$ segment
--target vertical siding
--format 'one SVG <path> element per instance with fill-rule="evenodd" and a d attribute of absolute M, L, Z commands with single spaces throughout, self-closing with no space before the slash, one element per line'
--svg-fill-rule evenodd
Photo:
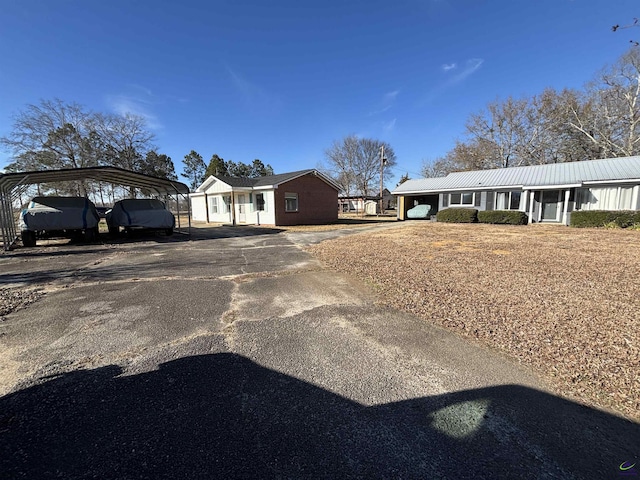
<path fill-rule="evenodd" d="M 273 190 L 257 190 L 253 192 L 253 202 L 251 216 L 251 223 L 263 225 L 275 225 L 276 222 L 275 217 L 275 199 Z M 259 193 L 264 194 L 265 206 L 265 211 L 257 211 L 257 202 L 256 198 Z"/>
<path fill-rule="evenodd" d="M 207 219 L 206 215 L 205 194 L 192 194 L 188 197 L 190 198 L 192 219 L 195 221 L 206 221 Z"/>

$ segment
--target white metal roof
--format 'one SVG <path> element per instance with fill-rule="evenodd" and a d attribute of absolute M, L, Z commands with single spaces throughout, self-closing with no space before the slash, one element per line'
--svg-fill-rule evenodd
<path fill-rule="evenodd" d="M 477 190 L 508 187 L 527 188 L 562 186 L 578 186 L 591 182 L 603 182 L 610 181 L 617 182 L 626 180 L 635 181 L 640 181 L 640 156 L 529 166 L 460 172 L 451 173 L 445 177 L 409 180 L 398 186 L 392 193 L 396 194 L 419 193 L 459 190 Z"/>

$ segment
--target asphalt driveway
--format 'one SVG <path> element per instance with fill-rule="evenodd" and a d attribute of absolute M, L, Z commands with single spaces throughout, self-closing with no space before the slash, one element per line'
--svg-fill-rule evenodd
<path fill-rule="evenodd" d="M 178 235 L 92 245 L 52 244 L 0 254 L 0 288 L 42 288 L 42 299 L 0 320 L 0 478 L 614 478 L 640 454 L 640 426 L 607 413 L 581 406 L 548 393 L 539 380 L 512 362 L 409 315 L 378 306 L 373 291 L 357 279 L 329 271 L 305 252 L 302 246 L 355 231 L 287 234 L 276 229 L 221 227 L 195 230 L 191 240 Z"/>

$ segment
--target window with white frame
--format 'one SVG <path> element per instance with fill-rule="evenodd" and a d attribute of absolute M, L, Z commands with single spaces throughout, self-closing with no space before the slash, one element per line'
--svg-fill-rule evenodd
<path fill-rule="evenodd" d="M 296 193 L 285 193 L 285 212 L 297 212 L 298 210 L 298 194 Z"/>
<path fill-rule="evenodd" d="M 449 206 L 472 206 L 476 205 L 476 197 L 477 199 L 477 205 L 479 205 L 480 197 L 480 192 L 464 192 L 460 193 L 453 193 L 449 194 Z"/>
<path fill-rule="evenodd" d="M 256 202 L 256 210 L 259 211 L 266 211 L 266 204 L 265 197 L 263 193 L 257 193 L 255 198 Z"/>
<path fill-rule="evenodd" d="M 218 209 L 218 198 L 219 197 L 215 196 L 209 198 L 209 204 L 210 214 L 217 214 L 219 210 Z"/>
<path fill-rule="evenodd" d="M 511 191 L 509 192 L 496 192 L 495 203 L 495 210 L 519 210 L 522 196 L 522 192 L 518 191 Z"/>

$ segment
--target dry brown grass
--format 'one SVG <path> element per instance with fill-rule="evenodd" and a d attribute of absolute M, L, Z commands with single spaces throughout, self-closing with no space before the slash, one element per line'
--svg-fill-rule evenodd
<path fill-rule="evenodd" d="M 573 229 L 561 226 L 528 226 L 522 227 L 425 223 L 403 225 L 374 234 L 356 235 L 326 242 L 310 248 L 313 254 L 335 269 L 355 275 L 376 285 L 384 302 L 419 315 L 430 321 L 507 353 L 535 369 L 561 394 L 589 404 L 613 409 L 640 421 L 640 231 Z"/>

